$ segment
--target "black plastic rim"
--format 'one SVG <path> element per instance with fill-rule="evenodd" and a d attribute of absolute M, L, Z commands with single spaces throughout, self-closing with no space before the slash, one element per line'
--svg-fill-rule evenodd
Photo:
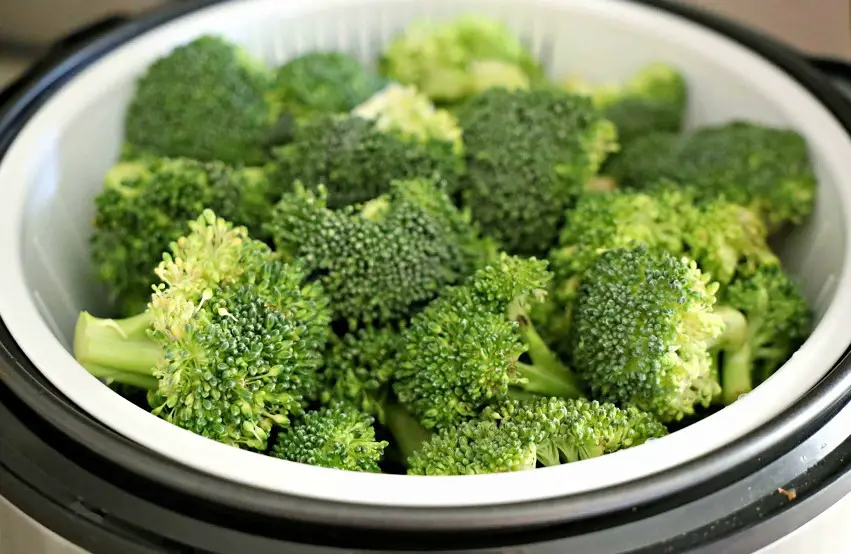
<path fill-rule="evenodd" d="M 661 475 L 617 487 L 568 498 L 489 508 L 449 509 L 403 509 L 345 505 L 271 493 L 220 480 L 185 467 L 134 444 L 89 417 L 53 388 L 14 343 L 5 326 L 0 324 L 0 400 L 28 415 L 27 423 L 38 420 L 43 432 L 63 447 L 62 456 L 108 472 L 112 481 L 151 505 L 168 506 L 184 514 L 192 513 L 212 524 L 272 536 L 287 531 L 288 539 L 329 544 L 376 545 L 383 543 L 430 545 L 466 543 L 474 537 L 480 546 L 485 531 L 494 543 L 518 543 L 528 541 L 533 530 L 538 540 L 586 535 L 654 517 L 707 496 L 709 492 L 723 491 L 776 464 L 801 447 L 833 418 L 840 418 L 851 393 L 851 361 L 846 357 L 793 410 L 718 452 Z M 17 85 L 0 116 L 0 157 L 43 102 L 74 74 L 120 45 L 157 26 L 222 0 L 202 0 L 176 4 L 103 32 L 96 37 L 82 36 L 61 44 Z M 795 52 L 748 29 L 696 10 L 663 0 L 631 0 L 679 15 L 736 40 L 789 74 L 810 91 L 851 133 L 851 107 L 818 70 Z M 384 529 L 380 539 L 366 532 L 362 528 Z M 125 521 L 142 525 L 138 515 L 122 515 Z M 0 448 L 0 462 L 6 463 L 2 455 L 11 448 Z M 750 505 L 740 499 L 735 510 Z M 283 521 L 300 522 L 297 526 L 283 525 Z M 803 464 L 798 469 L 809 470 L 813 464 Z M 2 493 L 11 481 L 4 478 Z M 625 553 L 641 547 L 636 543 Z"/>

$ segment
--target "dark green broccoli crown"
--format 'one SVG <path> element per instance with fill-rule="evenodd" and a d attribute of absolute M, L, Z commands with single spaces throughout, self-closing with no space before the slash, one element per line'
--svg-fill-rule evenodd
<path fill-rule="evenodd" d="M 384 402 L 389 382 L 393 374 L 392 359 L 402 346 L 401 334 L 395 329 L 374 327 L 370 326 L 346 333 L 342 338 L 332 337 L 331 345 L 326 354 L 323 375 L 324 387 L 321 397 L 323 404 L 329 404 L 340 401 L 349 402 L 366 413 L 377 416 L 380 422 L 384 420 Z"/>
<path fill-rule="evenodd" d="M 813 210 L 816 182 L 805 139 L 795 131 L 768 127 L 746 122 L 738 121 L 732 123 L 704 128 L 697 131 L 686 141 L 679 155 L 679 160 L 683 165 L 682 181 L 692 183 L 695 188 L 714 195 L 721 194 L 731 201 L 752 208 L 766 220 L 770 229 L 784 222 L 799 223 Z"/>
<path fill-rule="evenodd" d="M 654 132 L 635 138 L 628 143 L 624 143 L 620 151 L 607 162 L 604 170 L 606 174 L 614 179 L 621 187 L 642 190 L 651 190 L 659 188 L 679 188 L 681 184 L 670 180 L 670 177 L 675 177 L 679 173 L 677 154 L 682 139 L 678 134 L 671 132 Z"/>
<path fill-rule="evenodd" d="M 673 133 L 680 132 L 683 125 L 684 111 L 684 106 L 678 103 L 642 98 L 625 98 L 604 109 L 604 114 L 607 119 L 613 122 L 617 129 L 619 141 L 623 146 L 650 133 L 668 132 Z"/>
<path fill-rule="evenodd" d="M 723 321 L 713 313 L 717 283 L 709 283 L 693 262 L 660 250 L 638 247 L 612 249 L 602 254 L 583 277 L 575 312 L 573 356 L 577 374 L 589 384 L 596 399 L 632 405 L 654 414 L 664 423 L 692 413 L 696 405 L 707 405 L 720 387 L 712 377 L 711 362 L 708 349 L 723 330 Z"/>
<path fill-rule="evenodd" d="M 135 150 L 161 156 L 184 156 L 206 161 L 216 160 L 236 164 L 258 164 L 265 159 L 263 145 L 276 117 L 267 98 L 271 82 L 271 73 L 258 61 L 253 59 L 241 48 L 219 37 L 204 36 L 178 48 L 152 64 L 140 78 L 126 115 L 126 139 Z"/>
<path fill-rule="evenodd" d="M 98 276 L 108 287 L 113 303 L 124 315 L 135 314 L 143 310 L 150 298 L 152 285 L 157 281 L 152 268 L 171 243 L 187 231 L 187 221 L 197 218 L 206 207 L 238 224 L 250 224 L 252 231 L 258 231 L 269 210 L 267 198 L 267 180 L 260 170 L 252 168 L 236 170 L 218 162 L 205 163 L 182 158 L 159 158 L 140 163 L 121 163 L 114 167 L 107 176 L 104 190 L 95 198 L 94 232 L 91 241 L 91 254 Z"/>
<path fill-rule="evenodd" d="M 163 282 L 152 297 L 150 311 L 153 322 L 152 337 L 161 345 L 164 355 L 154 372 L 163 402 L 153 412 L 175 424 L 203 436 L 231 445 L 264 450 L 273 425 L 286 425 L 290 414 L 300 414 L 309 399 L 317 398 L 320 384 L 318 374 L 330 327 L 327 299 L 318 285 L 305 284 L 305 271 L 298 265 L 278 262 L 264 244 L 247 237 L 244 228 L 234 228 L 207 210 L 192 226 L 192 233 L 176 242 L 157 270 Z"/>
<path fill-rule="evenodd" d="M 557 237 L 566 210 L 589 183 L 606 155 L 615 148 L 616 138 L 613 125 L 602 117 L 589 98 L 552 89 L 510 92 L 503 89 L 491 89 L 470 99 L 459 112 L 459 120 L 464 131 L 463 139 L 467 152 L 467 173 L 463 185 L 466 202 L 485 233 L 497 239 L 509 253 L 521 255 L 544 255 Z"/>
<path fill-rule="evenodd" d="M 632 406 L 621 408 L 609 403 L 585 399 L 535 398 L 528 400 L 511 400 L 487 408 L 483 413 L 483 418 L 497 420 L 503 426 L 512 426 L 515 433 L 525 435 L 536 444 L 537 458 L 542 465 L 549 466 L 591 458 L 642 444 L 648 440 L 662 437 L 667 434 L 667 429 L 651 415 Z"/>
<path fill-rule="evenodd" d="M 816 181 L 805 138 L 794 131 L 742 121 L 735 121 L 726 124 L 703 127 L 683 137 L 670 134 L 652 135 L 636 140 L 625 148 L 607 171 L 623 186 L 642 188 L 665 186 L 687 186 L 698 201 L 710 201 L 720 197 L 751 209 L 765 221 L 770 232 L 785 223 L 800 224 L 814 207 Z"/>
<path fill-rule="evenodd" d="M 644 66 L 626 84 L 621 92 L 604 106 L 604 114 L 617 128 L 619 141 L 623 145 L 650 133 L 663 132 L 681 132 L 688 99 L 688 87 L 685 78 L 675 67 L 662 63 L 654 62 Z"/>
<path fill-rule="evenodd" d="M 349 206 L 334 210 L 328 209 L 329 197 L 321 185 L 317 193 L 305 190 L 297 183 L 295 193 L 285 195 L 278 206 L 271 229 L 278 250 L 305 260 L 331 296 L 336 316 L 354 323 L 371 323 L 382 324 L 407 317 L 417 305 L 429 301 L 445 286 L 458 282 L 488 259 L 491 249 L 487 242 L 480 240 L 466 215 L 456 209 L 440 181 L 429 179 L 391 182 L 389 193 L 365 205 Z"/>
<path fill-rule="evenodd" d="M 688 221 L 684 233 L 685 240 L 688 244 L 689 256 L 697 261 L 702 271 L 707 274 L 715 281 L 722 285 L 727 285 L 738 271 L 750 272 L 763 265 L 779 265 L 779 260 L 769 246 L 766 226 L 757 214 L 748 208 L 727 201 L 723 197 L 703 203 Z"/>
<path fill-rule="evenodd" d="M 350 111 L 388 84 L 385 78 L 370 73 L 354 56 L 341 52 L 312 51 L 296 57 L 277 69 L 272 95 L 281 112 L 291 114 L 299 118 L 312 116 L 316 114 L 343 113 Z"/>
<path fill-rule="evenodd" d="M 512 427 L 499 425 L 493 421 L 472 420 L 461 423 L 457 426 L 444 428 L 428 440 L 407 461 L 409 475 L 465 475 L 499 473 L 534 469 L 536 465 L 536 450 L 534 442 L 524 433 L 515 433 Z"/>
<path fill-rule="evenodd" d="M 765 379 L 777 370 L 803 343 L 812 331 L 813 321 L 813 311 L 804 297 L 799 284 L 787 274 L 781 265 L 761 265 L 753 271 L 739 275 L 726 290 L 722 300 L 724 304 L 742 312 L 747 318 L 750 348 L 754 372 L 758 379 Z"/>
<path fill-rule="evenodd" d="M 308 412 L 292 426 L 281 430 L 273 450 L 275 456 L 290 461 L 317 466 L 352 471 L 379 473 L 380 469 L 378 465 L 389 442 L 376 439 L 372 416 L 347 406 L 336 404 Z"/>
<path fill-rule="evenodd" d="M 450 426 L 476 416 L 485 405 L 506 397 L 512 385 L 522 386 L 525 380 L 518 367 L 518 359 L 528 348 L 521 339 L 518 322 L 508 317 L 510 311 L 537 297 L 547 286 L 549 275 L 544 261 L 511 257 L 503 254 L 498 262 L 478 271 L 463 284 L 445 290 L 421 312 L 414 316 L 403 334 L 405 345 L 394 361 L 395 373 L 394 391 L 402 404 L 428 429 Z"/>
<path fill-rule="evenodd" d="M 274 164 L 273 181 L 281 192 L 289 191 L 296 180 L 311 185 L 323 184 L 329 191 L 329 207 L 336 208 L 371 200 L 387 192 L 392 181 L 438 175 L 450 184 L 450 190 L 454 189 L 463 169 L 463 159 L 455 152 L 453 143 L 446 141 L 412 141 L 393 129 L 380 130 L 375 121 L 355 116 L 317 116 L 296 129 L 293 142 L 276 150 L 277 160 Z"/>

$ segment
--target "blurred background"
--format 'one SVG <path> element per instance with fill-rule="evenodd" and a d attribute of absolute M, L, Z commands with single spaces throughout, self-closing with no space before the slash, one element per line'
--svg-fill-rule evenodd
<path fill-rule="evenodd" d="M 164 3 L 169 0 L 0 0 L 0 85 L 14 78 L 41 51 L 53 42 L 76 29 L 111 15 L 139 12 Z M 812 54 L 851 59 L 851 2 L 847 0 L 679 0 L 683 2 L 706 8 L 748 24 Z"/>

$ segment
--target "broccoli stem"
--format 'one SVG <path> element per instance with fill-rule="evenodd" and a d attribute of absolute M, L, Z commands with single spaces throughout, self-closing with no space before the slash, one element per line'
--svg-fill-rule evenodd
<path fill-rule="evenodd" d="M 521 386 L 524 391 L 542 395 L 566 398 L 579 398 L 584 395 L 575 375 L 557 356 L 547 345 L 535 328 L 528 317 L 519 317 L 520 330 L 528 349 L 528 354 L 533 364 L 518 362 L 517 367 L 522 376 L 528 381 Z"/>
<path fill-rule="evenodd" d="M 385 409 L 386 424 L 394 438 L 401 457 L 401 462 L 407 466 L 407 460 L 420 449 L 423 443 L 429 440 L 433 433 L 424 427 L 403 407 L 396 402 L 388 402 Z"/>
<path fill-rule="evenodd" d="M 720 371 L 720 382 L 722 389 L 720 400 L 724 405 L 729 405 L 736 401 L 740 395 L 750 392 L 753 388 L 752 375 L 752 351 L 750 342 L 751 324 L 741 312 L 726 306 L 719 306 L 715 311 L 723 320 L 725 329 L 714 345 L 713 350 L 724 352 L 723 362 Z"/>
<path fill-rule="evenodd" d="M 81 312 L 75 329 L 74 346 L 74 355 L 78 362 L 94 376 L 116 382 L 147 388 L 156 388 L 156 380 L 153 375 L 153 370 L 163 355 L 161 349 L 147 334 L 153 319 L 148 312 L 123 319 L 98 318 L 86 312 Z"/>

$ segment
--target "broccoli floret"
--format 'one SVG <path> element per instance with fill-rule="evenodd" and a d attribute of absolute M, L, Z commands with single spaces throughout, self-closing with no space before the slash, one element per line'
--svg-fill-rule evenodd
<path fill-rule="evenodd" d="M 642 444 L 648 440 L 663 437 L 668 430 L 651 415 L 632 406 L 620 408 L 613 404 L 580 398 L 572 399 L 543 397 L 524 400 L 513 399 L 503 403 L 486 408 L 482 417 L 499 421 L 503 425 L 509 422 L 516 427 L 518 431 L 530 434 L 536 445 L 538 462 L 545 467 L 592 458 Z"/>
<path fill-rule="evenodd" d="M 339 52 L 311 51 L 294 58 L 277 69 L 275 73 L 272 97 L 280 113 L 288 114 L 297 119 L 307 118 L 319 114 L 347 113 L 386 86 L 387 80 L 370 72 L 355 58 L 347 53 Z"/>
<path fill-rule="evenodd" d="M 299 181 L 308 186 L 324 185 L 329 193 L 329 207 L 336 208 L 369 201 L 387 192 L 392 181 L 438 175 L 448 183 L 450 191 L 455 189 L 464 169 L 464 158 L 458 155 L 452 142 L 441 140 L 417 141 L 395 129 L 382 130 L 378 121 L 353 115 L 343 116 L 317 116 L 295 130 L 292 142 L 275 150 L 276 159 L 271 165 L 270 178 L 280 194 L 292 191 L 293 182 Z"/>
<path fill-rule="evenodd" d="M 150 154 L 159 156 L 188 157 L 204 161 L 220 161 L 233 164 L 257 165 L 267 158 L 264 146 L 278 115 L 269 99 L 272 77 L 271 71 L 242 48 L 219 37 L 206 35 L 175 49 L 152 64 L 139 79 L 126 115 L 125 136 L 131 150 L 138 155 Z"/>
<path fill-rule="evenodd" d="M 158 282 L 152 268 L 171 242 L 188 232 L 187 221 L 194 219 L 207 207 L 222 217 L 237 224 L 250 226 L 251 234 L 259 238 L 263 223 L 272 211 L 268 195 L 268 181 L 263 171 L 257 168 L 234 169 L 219 162 L 203 162 L 182 158 L 156 158 L 141 162 L 123 162 L 114 166 L 106 176 L 104 188 L 96 198 L 90 253 L 99 279 L 107 286 L 112 304 L 119 314 L 127 316 L 141 312 L 150 300 L 151 286 Z"/>
<path fill-rule="evenodd" d="M 459 112 L 467 158 L 467 173 L 463 183 L 464 200 L 485 233 L 494 237 L 510 254 L 543 256 L 557 238 L 566 210 L 591 183 L 604 158 L 618 147 L 614 125 L 602 117 L 588 98 L 554 90 L 521 91 L 512 93 L 501 89 L 491 89 L 470 100 Z"/>
<path fill-rule="evenodd" d="M 722 199 L 716 199 L 699 206 L 692 217 L 686 218 L 687 226 L 684 232 L 685 241 L 688 245 L 689 257 L 697 261 L 702 271 L 722 286 L 728 285 L 738 271 L 752 272 L 759 266 L 779 265 L 779 259 L 772 251 L 767 241 L 767 230 L 764 223 L 757 214 L 749 209 Z"/>
<path fill-rule="evenodd" d="M 435 107 L 428 98 L 414 87 L 395 84 L 391 84 L 354 109 L 353 114 L 360 117 L 376 121 L 378 128 L 383 131 L 396 131 L 409 139 L 424 143 L 431 141 L 444 141 L 452 144 L 453 149 L 460 157 L 463 153 L 462 131 L 455 116 L 444 110 Z"/>
<path fill-rule="evenodd" d="M 402 31 L 384 51 L 379 61 L 383 74 L 400 83 L 414 85 L 437 103 L 457 103 L 477 93 L 496 87 L 512 90 L 528 89 L 544 81 L 545 75 L 542 67 L 525 48 L 517 36 L 501 22 L 476 15 L 466 15 L 449 21 L 418 20 Z"/>
<path fill-rule="evenodd" d="M 335 210 L 329 209 L 330 197 L 321 185 L 316 193 L 306 190 L 298 183 L 295 193 L 284 195 L 276 210 L 271 230 L 278 252 L 305 260 L 331 298 L 336 318 L 349 322 L 351 328 L 361 323 L 383 325 L 407 317 L 418 304 L 428 302 L 445 286 L 456 283 L 486 263 L 495 250 L 486 240 L 480 239 L 467 214 L 458 210 L 447 194 L 443 183 L 435 179 L 420 178 L 406 181 L 393 181 L 389 192 L 363 205 L 348 206 Z"/>
<path fill-rule="evenodd" d="M 163 282 L 156 287 L 145 312 L 125 320 L 101 319 L 84 312 L 80 315 L 75 333 L 74 352 L 79 363 L 95 376 L 114 381 L 151 387 L 153 413 L 178 426 L 229 445 L 265 450 L 272 425 L 287 425 L 290 415 L 299 415 L 309 400 L 318 398 L 320 384 L 318 374 L 331 325 L 328 301 L 319 285 L 305 283 L 305 272 L 297 263 L 281 263 L 264 243 L 251 239 L 244 227 L 236 227 L 207 210 L 189 225 L 190 232 L 173 243 L 155 272 Z"/>
<path fill-rule="evenodd" d="M 545 291 L 550 277 L 545 261 L 508 256 L 502 253 L 497 261 L 479 270 L 463 283 L 446 289 L 422 311 L 416 314 L 402 334 L 404 345 L 393 361 L 395 372 L 393 389 L 401 404 L 427 429 L 447 427 L 475 417 L 489 404 L 506 399 L 515 391 L 551 396 L 578 397 L 582 392 L 570 372 L 547 347 L 535 330 L 528 315 L 531 306 Z"/>
<path fill-rule="evenodd" d="M 582 275 L 595 263 L 601 252 L 611 249 L 641 244 L 678 254 L 685 252 L 684 233 L 690 212 L 688 199 L 676 192 L 644 193 L 617 190 L 603 195 L 591 194 L 581 197 L 573 208 L 567 211 L 565 225 L 560 233 L 558 245 L 550 251 L 548 258 L 554 275 L 546 302 L 536 310 L 534 319 L 542 323 L 549 341 L 557 342 L 567 336 L 569 330 L 571 306 L 578 293 Z"/>
<path fill-rule="evenodd" d="M 426 441 L 408 457 L 408 473 L 415 475 L 453 475 L 493 473 L 533 469 L 537 462 L 544 466 L 551 466 L 595 457 L 639 445 L 650 439 L 665 436 L 668 430 L 649 415 L 634 408 L 620 409 L 612 404 L 582 399 L 568 400 L 552 398 L 539 398 L 531 400 L 506 402 L 496 409 L 488 408 L 481 419 L 469 421 L 441 430 Z"/>
<path fill-rule="evenodd" d="M 365 413 L 376 416 L 379 422 L 384 423 L 388 389 L 393 372 L 391 361 L 402 345 L 400 330 L 387 327 L 379 327 L 369 326 L 345 333 L 342 337 L 331 336 L 331 345 L 326 354 L 323 375 L 324 387 L 320 398 L 325 405 L 340 401 L 349 402 Z"/>
<path fill-rule="evenodd" d="M 725 329 L 722 318 L 714 313 L 718 283 L 709 283 L 694 261 L 642 245 L 629 248 L 616 248 L 603 253 L 583 276 L 572 325 L 574 370 L 590 387 L 594 398 L 633 406 L 651 413 L 665 423 L 693 414 L 696 406 L 708 406 L 719 389 L 717 381 L 712 378 L 712 362 L 709 349 Z"/>
<path fill-rule="evenodd" d="M 812 330 L 813 313 L 798 285 L 779 264 L 759 266 L 752 271 L 738 275 L 724 293 L 719 310 L 724 316 L 730 330 L 716 348 L 723 353 L 720 365 L 720 372 L 722 388 L 721 401 L 726 404 L 734 403 L 740 395 L 750 392 L 755 384 L 768 378 L 802 345 Z"/>
<path fill-rule="evenodd" d="M 535 443 L 528 435 L 512 433 L 512 426 L 501 426 L 493 421 L 472 420 L 464 422 L 456 426 L 443 428 L 425 443 L 408 460 L 408 475 L 463 475 L 486 474 L 531 470 L 535 468 L 537 455 Z"/>
<path fill-rule="evenodd" d="M 378 473 L 380 469 L 378 465 L 389 442 L 376 439 L 372 416 L 342 404 L 337 404 L 308 412 L 290 427 L 282 429 L 277 438 L 273 451 L 274 456 L 287 460 L 311 465 L 352 471 Z"/>
<path fill-rule="evenodd" d="M 698 201 L 711 201 L 720 197 L 750 209 L 762 218 L 771 233 L 786 224 L 801 224 L 814 208 L 816 180 L 806 140 L 794 130 L 767 126 L 746 121 L 734 121 L 729 123 L 702 127 L 682 137 L 653 135 L 637 139 L 624 147 L 614 168 L 607 169 L 621 186 L 647 189 L 662 186 L 688 187 Z"/>
<path fill-rule="evenodd" d="M 617 129 L 620 143 L 625 145 L 638 137 L 642 137 L 650 133 L 663 132 L 677 133 L 682 130 L 688 99 L 688 87 L 684 77 L 677 68 L 663 62 L 653 62 L 646 65 L 622 85 L 612 84 L 592 86 L 572 76 L 562 84 L 567 91 L 591 95 L 596 105 L 603 110 L 605 117 L 614 123 Z"/>

